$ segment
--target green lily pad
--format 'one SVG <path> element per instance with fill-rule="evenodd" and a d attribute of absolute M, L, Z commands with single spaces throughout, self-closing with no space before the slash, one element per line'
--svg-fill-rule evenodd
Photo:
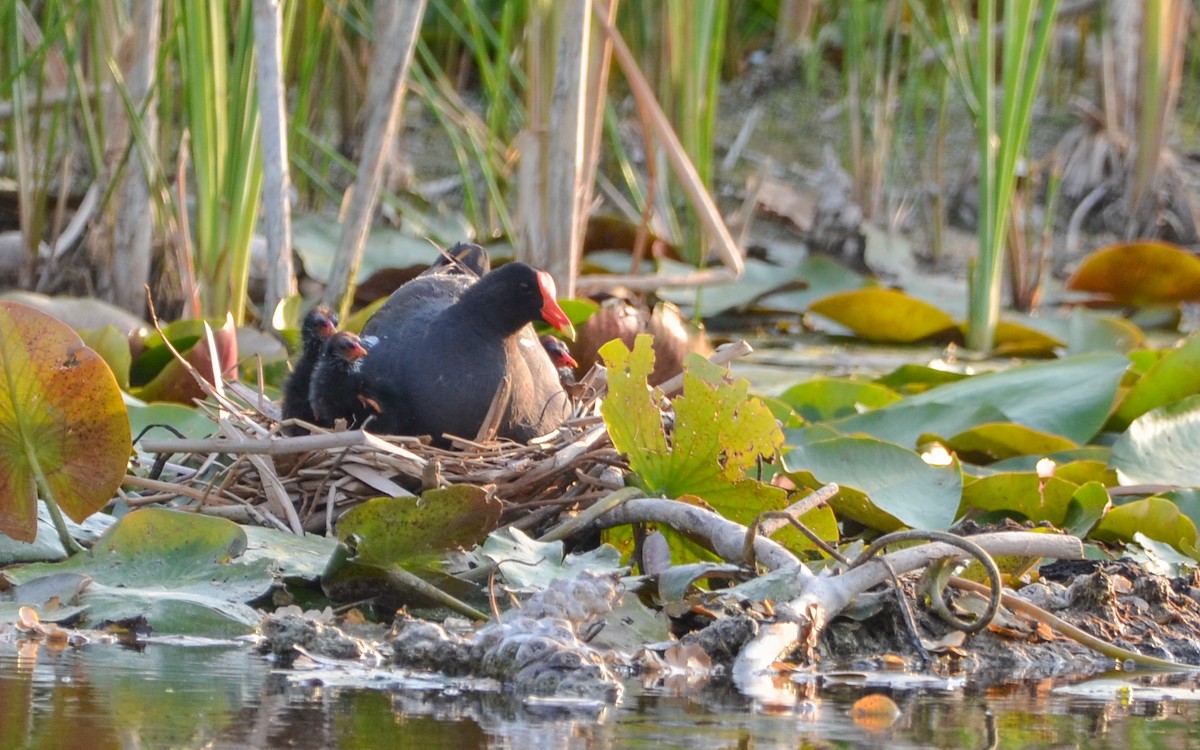
<path fill-rule="evenodd" d="M 1119 383 L 1128 365 L 1126 357 L 1112 354 L 1093 354 L 1025 366 L 1005 371 L 981 375 L 939 387 L 911 397 L 881 411 L 936 403 L 974 409 L 987 405 L 1004 414 L 1007 421 L 1064 437 L 1076 443 L 1086 442 L 1098 432 L 1108 415 Z"/>
<path fill-rule="evenodd" d="M 78 523 L 103 507 L 115 494 L 127 467 L 130 450 L 130 433 L 120 390 L 107 364 L 68 327 L 48 315 L 18 303 L 0 301 L 0 532 L 20 541 L 33 541 L 37 531 L 37 500 L 40 495 Z"/>
<path fill-rule="evenodd" d="M 1042 456 L 1059 451 L 1067 450 L 1077 447 L 1073 442 L 1065 438 L 1020 425 L 1005 422 L 979 425 L 945 440 L 946 447 L 954 451 L 961 459 L 975 463 L 988 463 L 1021 455 L 1035 455 Z"/>
<path fill-rule="evenodd" d="M 1110 426 L 1116 431 L 1124 430 L 1135 419 L 1150 410 L 1200 392 L 1200 336 L 1193 335 L 1177 348 L 1168 351 L 1139 378 L 1124 396 L 1110 420 Z"/>
<path fill-rule="evenodd" d="M 580 554 L 564 554 L 563 542 L 540 542 L 532 539 L 523 532 L 510 526 L 490 534 L 474 555 L 482 561 L 496 564 L 510 589 L 520 591 L 542 591 L 555 579 L 577 577 L 579 573 L 586 570 L 592 572 L 615 571 L 620 568 L 620 553 L 611 545 L 604 545 Z"/>
<path fill-rule="evenodd" d="M 777 398 L 790 406 L 804 419 L 812 421 L 826 420 L 858 413 L 864 408 L 874 409 L 885 406 L 900 399 L 901 395 L 888 388 L 870 382 L 818 377 L 789 388 Z"/>
<path fill-rule="evenodd" d="M 955 323 L 949 314 L 930 304 L 895 290 L 875 288 L 835 293 L 814 302 L 810 307 L 811 311 L 828 318 L 850 329 L 863 338 L 874 341 L 910 343 L 933 337 L 955 327 Z"/>
<path fill-rule="evenodd" d="M 1056 477 L 1043 479 L 1032 473 L 1004 473 L 976 479 L 963 488 L 962 507 L 989 512 L 1017 513 L 1033 522 L 1047 521 L 1057 526 L 1061 526 L 1068 513 L 1070 503 L 1078 487 L 1072 483 Z"/>
<path fill-rule="evenodd" d="M 385 567 L 399 565 L 414 572 L 421 568 L 436 569 L 447 551 L 473 547 L 498 525 L 502 507 L 500 501 L 481 488 L 468 485 L 457 485 L 447 488 L 426 491 L 421 498 L 409 497 L 384 497 L 374 498 L 346 512 L 338 521 L 337 536 L 343 542 L 355 536 L 356 563 Z"/>
<path fill-rule="evenodd" d="M 86 345 L 102 357 L 108 365 L 120 387 L 125 388 L 129 386 L 129 376 L 132 360 L 131 347 L 127 336 L 114 326 L 109 325 L 95 329 L 86 329 L 78 331 L 79 335 Z"/>
<path fill-rule="evenodd" d="M 801 313 L 806 311 L 814 301 L 834 293 L 875 286 L 877 282 L 825 256 L 819 255 L 810 255 L 796 268 L 797 276 L 804 280 L 806 287 L 802 289 L 774 292 L 758 300 L 754 306 L 759 309 Z"/>
<path fill-rule="evenodd" d="M 965 379 L 970 376 L 964 374 L 922 365 L 910 364 L 905 364 L 885 375 L 876 379 L 876 382 L 893 390 L 907 395 L 924 391 L 937 386 Z"/>
<path fill-rule="evenodd" d="M 1068 290 L 1094 292 L 1104 300 L 1118 304 L 1145 305 L 1200 300 L 1200 258 L 1183 248 L 1166 242 L 1141 240 L 1134 242 L 1111 245 L 1096 251 L 1085 258 L 1067 283 Z"/>
<path fill-rule="evenodd" d="M 927 464 L 914 452 L 900 446 L 869 438 L 844 437 L 816 442 L 796 448 L 783 456 L 783 463 L 789 473 L 805 472 L 821 483 L 836 482 L 840 485 L 865 493 L 872 505 L 912 528 L 942 530 L 952 526 L 963 488 L 961 469 L 956 462 L 947 467 L 938 467 Z M 836 512 L 842 514 L 836 499 L 832 504 Z"/>
<path fill-rule="evenodd" d="M 90 551 L 59 563 L 34 564 L 5 570 L 4 577 L 16 584 L 27 584 L 43 576 L 78 572 L 94 580 L 78 601 L 86 608 L 85 623 L 94 626 L 106 622 L 124 622 L 143 617 L 155 632 L 226 636 L 251 632 L 259 623 L 260 613 L 245 604 L 267 595 L 275 585 L 274 560 L 263 558 L 249 562 L 238 560 L 248 545 L 244 529 L 227 520 L 158 508 L 148 508 L 132 511 L 105 533 Z"/>
<path fill-rule="evenodd" d="M 1066 531 L 1080 538 L 1086 538 L 1104 515 L 1110 500 L 1107 489 L 1099 482 L 1091 481 L 1083 484 L 1076 489 L 1068 505 L 1067 513 L 1061 524 Z"/>
<path fill-rule="evenodd" d="M 1126 353 L 1143 343 L 1146 335 L 1136 324 L 1122 317 L 1097 313 L 1078 307 L 1073 310 L 1069 320 L 1067 352 L 1071 355 L 1075 355 L 1097 352 L 1111 352 Z"/>
<path fill-rule="evenodd" d="M 995 408 L 986 404 L 974 405 L 942 404 L 934 403 L 914 404 L 911 397 L 881 409 L 788 431 L 786 435 L 787 446 L 792 447 L 837 435 L 866 435 L 905 447 L 914 448 L 921 444 L 923 436 L 930 434 L 956 434 L 980 424 L 1005 421 L 1005 416 Z"/>
<path fill-rule="evenodd" d="M 146 404 L 138 402 L 127 406 L 129 421 L 134 437 L 158 439 L 177 437 L 177 432 L 187 438 L 198 439 L 210 436 L 216 429 L 212 418 L 196 407 L 173 403 L 160 403 Z"/>
<path fill-rule="evenodd" d="M 1111 509 L 1099 522 L 1093 530 L 1091 536 L 1101 541 L 1133 541 L 1135 534 L 1140 533 L 1154 540 L 1169 544 L 1179 551 L 1188 554 L 1196 548 L 1197 529 L 1192 520 L 1182 513 L 1174 503 L 1167 499 L 1155 496 L 1129 502 Z"/>
<path fill-rule="evenodd" d="M 1150 411 L 1137 418 L 1113 445 L 1111 464 L 1117 471 L 1122 484 L 1171 484 L 1186 487 L 1200 486 L 1200 424 L 1200 395 L 1195 395 Z"/>

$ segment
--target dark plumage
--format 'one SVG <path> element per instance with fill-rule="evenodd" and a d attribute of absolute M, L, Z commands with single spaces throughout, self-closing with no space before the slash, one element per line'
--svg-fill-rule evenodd
<path fill-rule="evenodd" d="M 540 343 L 554 366 L 564 387 L 575 384 L 576 380 L 574 371 L 578 364 L 571 354 L 565 342 L 555 336 L 547 334 L 539 338 Z"/>
<path fill-rule="evenodd" d="M 361 398 L 361 372 L 364 359 L 369 353 L 364 341 L 351 332 L 339 332 L 327 341 L 312 374 L 309 395 L 309 402 L 316 424 L 323 426 L 332 426 L 337 419 L 344 419 L 352 426 L 361 425 L 371 412 L 366 401 Z"/>
<path fill-rule="evenodd" d="M 486 250 L 477 244 L 463 242 L 459 242 L 447 250 L 441 252 L 436 260 L 422 275 L 428 275 L 437 273 L 456 272 L 479 278 L 485 275 L 491 271 L 490 257 Z"/>
<path fill-rule="evenodd" d="M 309 404 L 309 390 L 313 372 L 325 344 L 335 333 L 338 320 L 337 314 L 327 307 L 319 306 L 312 309 L 304 318 L 301 328 L 302 350 L 285 385 L 282 412 L 283 419 L 296 419 L 314 422 L 313 412 Z M 287 429 L 291 433 L 303 432 L 303 428 L 293 426 Z"/>
<path fill-rule="evenodd" d="M 509 403 L 498 425 L 497 436 L 523 442 L 556 429 L 569 413 L 569 404 L 556 372 L 528 323 L 540 318 L 561 330 L 574 330 L 556 301 L 552 277 L 523 263 L 511 263 L 476 280 L 465 274 L 440 274 L 418 277 L 396 291 L 365 326 L 364 333 L 379 338 L 362 368 L 365 395 L 381 407 L 374 429 L 384 434 L 431 435 L 443 445 L 443 434 L 475 438 L 497 391 L 506 375 L 510 383 Z"/>

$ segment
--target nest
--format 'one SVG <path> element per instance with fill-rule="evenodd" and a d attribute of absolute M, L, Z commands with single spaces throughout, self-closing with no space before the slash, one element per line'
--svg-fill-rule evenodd
<path fill-rule="evenodd" d="M 311 434 L 289 437 L 278 406 L 262 393 L 235 381 L 214 388 L 206 379 L 201 384 L 210 397 L 202 407 L 214 422 L 211 438 L 141 439 L 138 443 L 142 465 L 154 460 L 148 476 L 127 475 L 125 497 L 131 506 L 184 501 L 183 508 L 302 534 L 306 532 L 330 534 L 338 517 L 350 508 L 376 496 L 417 495 L 427 489 L 461 483 L 485 488 L 504 504 L 502 521 L 531 530 L 554 522 L 562 511 L 579 509 L 623 486 L 625 467 L 611 443 L 598 410 L 605 384 L 603 369 L 596 369 L 571 389 L 574 406 L 572 417 L 555 433 L 525 444 L 487 439 L 487 424 L 475 440 L 454 438 L 450 449 L 431 446 L 427 439 L 375 435 L 366 430 L 327 429 L 305 424 Z"/>

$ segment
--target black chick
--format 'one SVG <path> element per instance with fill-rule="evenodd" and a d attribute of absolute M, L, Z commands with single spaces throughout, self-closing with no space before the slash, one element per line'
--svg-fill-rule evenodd
<path fill-rule="evenodd" d="M 363 358 L 367 356 L 369 342 L 350 332 L 343 331 L 336 334 L 326 342 L 313 372 L 308 399 L 316 424 L 326 427 L 333 426 L 336 420 L 344 418 L 350 426 L 361 426 L 369 416 L 377 411 L 361 394 L 361 369 Z"/>
<path fill-rule="evenodd" d="M 302 350 L 285 385 L 282 412 L 283 419 L 295 419 L 310 422 L 314 422 L 314 415 L 309 402 L 309 391 L 314 369 L 319 359 L 324 346 L 335 334 L 338 321 L 338 314 L 326 306 L 318 306 L 309 311 L 302 323 L 301 332 Z M 292 425 L 284 429 L 289 434 L 305 434 L 306 430 L 296 425 Z"/>

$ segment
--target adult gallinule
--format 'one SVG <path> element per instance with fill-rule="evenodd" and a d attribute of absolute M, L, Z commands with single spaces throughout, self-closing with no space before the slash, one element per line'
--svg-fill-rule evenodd
<path fill-rule="evenodd" d="M 282 412 L 283 419 L 297 419 L 313 422 L 313 413 L 309 403 L 309 390 L 313 372 L 325 344 L 335 333 L 338 320 L 337 314 L 328 307 L 318 306 L 309 311 L 303 320 L 301 330 L 302 351 L 285 385 Z M 294 426 L 287 428 L 289 434 L 305 433 L 304 429 Z"/>
<path fill-rule="evenodd" d="M 365 341 L 353 333 L 344 331 L 336 334 L 326 342 L 313 372 L 309 392 L 309 402 L 316 424 L 323 426 L 332 426 L 337 419 L 344 419 L 352 426 L 360 426 L 372 412 L 368 401 L 362 397 L 361 368 L 368 351 Z"/>
<path fill-rule="evenodd" d="M 498 392 L 507 377 L 508 397 L 495 435 L 523 442 L 556 429 L 569 414 L 569 403 L 556 372 L 529 324 L 540 317 L 556 328 L 573 333 L 570 322 L 556 302 L 552 277 L 523 263 L 510 263 L 476 280 L 464 274 L 440 274 L 417 277 L 396 291 L 364 327 L 364 334 L 379 338 L 362 368 L 364 394 L 381 408 L 373 429 L 384 434 L 430 435 L 442 445 L 446 434 L 475 439 Z"/>

